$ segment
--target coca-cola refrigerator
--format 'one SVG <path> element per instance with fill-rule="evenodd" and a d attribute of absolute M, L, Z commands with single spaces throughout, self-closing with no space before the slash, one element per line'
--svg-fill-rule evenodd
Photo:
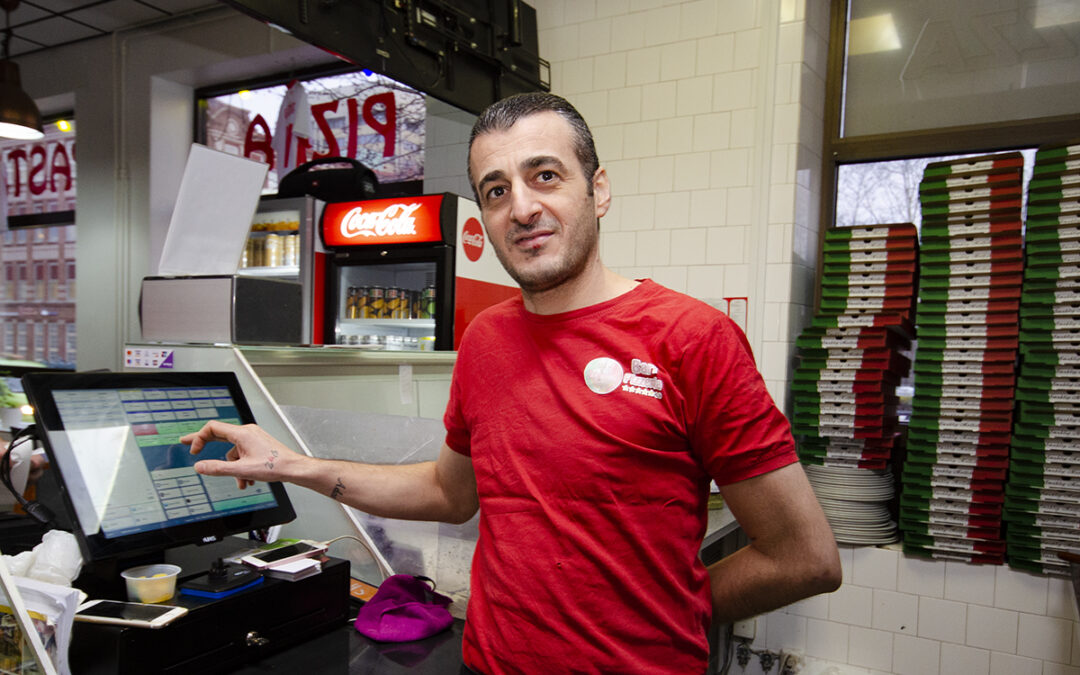
<path fill-rule="evenodd" d="M 327 203 L 321 214 L 320 241 L 313 255 L 314 280 L 324 282 L 324 289 L 314 288 L 314 317 L 322 316 L 321 329 L 314 329 L 312 343 L 371 349 L 402 350 L 456 350 L 466 325 L 485 308 L 521 292 L 506 273 L 486 239 L 476 202 L 451 193 L 416 196 Z"/>

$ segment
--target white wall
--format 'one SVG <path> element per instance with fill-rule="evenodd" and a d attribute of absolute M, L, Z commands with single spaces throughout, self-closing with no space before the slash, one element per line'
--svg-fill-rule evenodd
<path fill-rule="evenodd" d="M 534 0 L 540 26 L 541 55 L 552 62 L 552 90 L 569 98 L 593 126 L 602 159 L 613 179 L 614 205 L 601 227 L 602 258 L 624 274 L 649 277 L 715 304 L 725 296 L 750 296 L 749 338 L 773 396 L 785 406 L 796 337 L 812 313 L 818 246 L 825 73 L 829 22 L 827 2 L 812 0 Z M 1080 675 L 1080 645 L 1076 605 L 1069 582 L 997 567 L 909 558 L 895 548 L 843 547 L 844 583 L 840 590 L 758 618 L 753 649 L 796 650 L 811 658 L 804 673 L 895 673 L 931 675 Z M 744 670 L 733 664 L 730 673 L 761 673 L 756 659 Z"/>

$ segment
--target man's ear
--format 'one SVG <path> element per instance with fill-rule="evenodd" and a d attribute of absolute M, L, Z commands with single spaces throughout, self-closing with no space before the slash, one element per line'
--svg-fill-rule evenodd
<path fill-rule="evenodd" d="M 596 216 L 598 219 L 605 215 L 610 206 L 611 198 L 611 192 L 610 183 L 605 168 L 601 166 L 597 169 L 592 178 L 593 194 L 596 211 Z"/>

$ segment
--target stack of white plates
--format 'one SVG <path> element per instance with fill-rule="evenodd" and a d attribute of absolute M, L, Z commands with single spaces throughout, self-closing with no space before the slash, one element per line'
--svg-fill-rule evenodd
<path fill-rule="evenodd" d="M 881 545 L 899 541 L 898 528 L 887 507 L 895 492 L 892 473 L 888 470 L 883 471 L 807 464 L 803 468 L 839 543 L 862 545 Z"/>

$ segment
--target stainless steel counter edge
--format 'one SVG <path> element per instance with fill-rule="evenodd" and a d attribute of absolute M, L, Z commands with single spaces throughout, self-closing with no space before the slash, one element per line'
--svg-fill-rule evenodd
<path fill-rule="evenodd" d="M 368 364 L 377 365 L 400 364 L 425 365 L 452 365 L 456 360 L 457 353 L 453 351 L 415 351 L 373 350 L 344 347 L 270 347 L 235 345 L 252 366 L 267 365 L 361 365 Z"/>

